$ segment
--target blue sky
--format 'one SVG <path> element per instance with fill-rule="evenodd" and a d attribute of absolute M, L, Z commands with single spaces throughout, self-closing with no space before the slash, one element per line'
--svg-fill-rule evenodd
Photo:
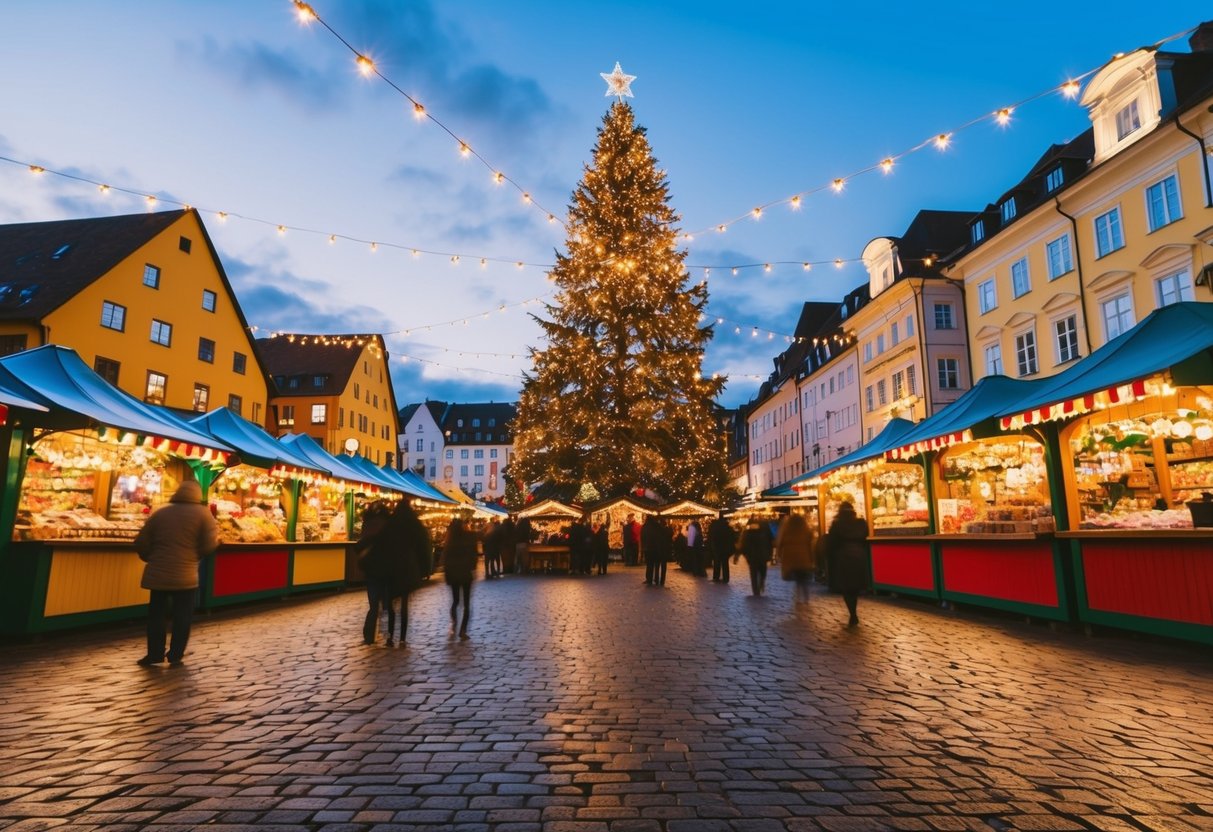
<path fill-rule="evenodd" d="M 203 216 L 250 322 L 263 334 L 276 330 L 386 333 L 399 402 L 515 400 L 528 346 L 540 345 L 536 300 L 551 291 L 542 268 L 563 244 L 562 229 L 473 159 L 461 158 L 455 141 L 434 124 L 414 120 L 409 102 L 382 81 L 357 74 L 351 53 L 320 25 L 300 26 L 289 0 L 178 2 L 4 0 L 0 16 L 0 155 L 210 209 Z M 606 4 L 473 0 L 316 0 L 315 10 L 383 73 L 549 210 L 563 215 L 609 102 L 600 75 L 619 63 L 635 80 L 633 106 L 669 179 L 672 201 L 686 231 L 712 228 L 761 204 L 813 189 L 1103 64 L 1111 56 L 1186 30 L 1211 15 L 1201 2 L 1066 4 L 1028 0 L 1012 3 L 617 2 Z M 686 244 L 694 280 L 709 266 L 710 312 L 726 321 L 708 350 L 703 369 L 732 375 L 721 402 L 732 407 L 751 399 L 806 300 L 834 300 L 866 279 L 860 265 L 744 269 L 735 276 L 720 265 L 856 258 L 870 238 L 901 233 L 919 209 L 978 210 L 1013 184 L 1051 143 L 1069 139 L 1087 126 L 1085 110 L 1055 94 L 1020 108 L 1006 128 L 985 121 L 958 134 L 947 153 L 926 149 L 899 160 L 892 173 L 858 176 L 840 193 L 814 193 L 795 212 L 782 205 Z M 0 223 L 139 212 L 143 201 L 0 162 Z M 342 239 L 330 246 L 328 233 L 385 243 L 379 249 Z M 215 217 L 219 210 L 260 218 L 271 224 Z M 277 234 L 276 223 L 325 232 Z M 387 244 L 447 254 L 414 256 Z"/>

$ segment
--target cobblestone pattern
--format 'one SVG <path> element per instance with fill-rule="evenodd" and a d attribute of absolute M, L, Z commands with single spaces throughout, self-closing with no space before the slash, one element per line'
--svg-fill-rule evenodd
<path fill-rule="evenodd" d="M 769 830 L 1080 830 L 1193 832 L 1213 830 L 1213 664 L 1205 648 L 1122 636 L 1090 639 L 1073 632 L 889 599 L 862 599 L 859 628 L 846 630 L 842 600 L 818 593 L 807 606 L 793 607 L 788 586 L 773 577 L 767 598 L 751 598 L 743 575 L 725 587 L 672 570 L 666 589 L 644 587 L 641 570 L 616 568 L 606 577 L 514 576 L 475 584 L 470 642 L 448 636 L 446 587 L 429 585 L 415 594 L 407 648 L 361 645 L 364 597 L 354 592 L 200 618 L 183 668 L 139 668 L 143 635 L 136 626 L 0 648 L 0 823 L 9 830 L 74 829 L 492 830 L 499 832 L 765 832 Z"/>

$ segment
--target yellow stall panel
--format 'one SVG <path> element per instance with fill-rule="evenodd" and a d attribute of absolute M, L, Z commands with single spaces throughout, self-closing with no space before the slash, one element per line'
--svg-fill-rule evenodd
<path fill-rule="evenodd" d="M 143 563 L 132 549 L 121 550 L 56 548 L 52 555 L 44 612 L 46 617 L 77 613 L 99 611 L 144 604 L 149 601 L 149 592 L 139 586 L 143 570 Z"/>
<path fill-rule="evenodd" d="M 337 582 L 345 580 L 346 560 L 345 546 L 329 548 L 295 548 L 292 585 L 296 586 L 320 583 Z"/>

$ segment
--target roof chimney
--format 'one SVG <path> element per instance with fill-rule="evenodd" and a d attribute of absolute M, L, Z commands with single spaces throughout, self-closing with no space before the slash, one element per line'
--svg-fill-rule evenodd
<path fill-rule="evenodd" d="M 1201 22 L 1189 39 L 1189 44 L 1192 52 L 1206 52 L 1213 51 L 1213 21 Z"/>

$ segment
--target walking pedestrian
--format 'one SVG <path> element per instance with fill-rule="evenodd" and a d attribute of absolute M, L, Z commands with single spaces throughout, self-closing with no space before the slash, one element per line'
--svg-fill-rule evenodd
<path fill-rule="evenodd" d="M 851 502 L 846 501 L 841 504 L 827 534 L 827 548 L 829 555 L 829 567 L 833 572 L 831 583 L 842 593 L 849 613 L 848 627 L 858 626 L 857 605 L 858 594 L 868 586 L 868 523 L 857 515 Z"/>
<path fill-rule="evenodd" d="M 734 554 L 737 542 L 737 535 L 735 530 L 721 512 L 709 526 L 707 534 L 707 545 L 712 557 L 713 574 L 712 578 L 713 582 L 728 583 L 730 579 L 729 564 L 729 558 Z"/>
<path fill-rule="evenodd" d="M 641 533 L 641 525 L 637 522 L 634 514 L 629 512 L 622 530 L 623 558 L 625 565 L 630 566 L 638 565 Z"/>
<path fill-rule="evenodd" d="M 609 538 L 610 520 L 609 516 L 594 528 L 592 546 L 594 562 L 597 568 L 597 575 L 606 575 L 609 558 L 610 548 Z"/>
<path fill-rule="evenodd" d="M 196 481 L 187 480 L 179 486 L 168 503 L 152 514 L 136 537 L 133 547 L 145 564 L 140 586 L 150 591 L 145 655 L 136 662 L 143 667 L 157 664 L 167 659 L 170 666 L 181 666 L 189 639 L 199 577 L 199 561 L 215 552 L 219 543 L 218 526 L 210 510 L 202 501 L 202 489 Z M 165 620 L 171 604 L 171 643 L 166 656 L 165 647 L 166 633 Z"/>
<path fill-rule="evenodd" d="M 498 520 L 492 519 L 487 527 L 481 542 L 484 556 L 485 579 L 496 577 L 500 574 L 499 566 L 501 525 Z"/>
<path fill-rule="evenodd" d="M 706 577 L 706 571 L 704 563 L 705 557 L 705 543 L 702 528 L 698 519 L 692 519 L 687 528 L 686 535 L 689 568 L 692 574 L 698 577 Z"/>
<path fill-rule="evenodd" d="M 450 524 L 443 556 L 445 581 L 452 591 L 452 601 L 450 609 L 450 633 L 455 634 L 461 595 L 463 607 L 462 619 L 459 623 L 458 635 L 462 641 L 470 638 L 467 631 L 470 618 L 470 597 L 477 554 L 475 536 L 467 527 L 464 520 L 455 517 Z"/>
<path fill-rule="evenodd" d="M 753 596 L 761 596 L 765 589 L 767 566 L 772 554 L 772 539 L 769 526 L 755 518 L 751 518 L 742 534 L 740 544 L 740 554 L 745 556 L 749 570 Z M 738 559 L 735 555 L 734 562 Z"/>
<path fill-rule="evenodd" d="M 641 551 L 645 560 L 646 570 L 646 585 L 655 586 L 664 585 L 672 540 L 670 530 L 663 525 L 655 515 L 648 515 L 641 529 Z"/>
<path fill-rule="evenodd" d="M 570 552 L 571 571 L 575 574 L 589 574 L 591 570 L 592 548 L 592 533 L 587 515 L 574 520 L 570 525 L 568 531 L 569 537 L 568 544 Z"/>
<path fill-rule="evenodd" d="M 497 560 L 499 576 L 515 571 L 515 524 L 513 518 L 508 516 L 501 524 L 498 542 L 498 549 Z"/>
<path fill-rule="evenodd" d="M 367 552 L 360 561 L 367 577 L 368 603 L 369 607 L 363 629 L 364 643 L 370 645 L 375 643 L 381 605 L 386 608 L 388 623 L 385 640 L 386 647 L 394 644 L 396 616 L 395 599 L 400 598 L 400 619 L 399 642 L 403 647 L 407 635 L 409 595 L 428 577 L 430 569 L 431 543 L 429 533 L 409 504 L 408 498 L 401 500 L 378 530 L 363 541 Z"/>
<path fill-rule="evenodd" d="M 794 604 L 809 602 L 810 596 L 810 582 L 814 569 L 815 533 L 803 515 L 794 513 L 784 518 L 779 528 L 775 542 L 775 552 L 780 562 L 782 580 L 791 580 L 795 582 L 794 595 Z"/>
<path fill-rule="evenodd" d="M 516 569 L 521 575 L 530 571 L 529 549 L 532 533 L 531 523 L 527 517 L 521 517 L 514 526 L 515 562 Z"/>

